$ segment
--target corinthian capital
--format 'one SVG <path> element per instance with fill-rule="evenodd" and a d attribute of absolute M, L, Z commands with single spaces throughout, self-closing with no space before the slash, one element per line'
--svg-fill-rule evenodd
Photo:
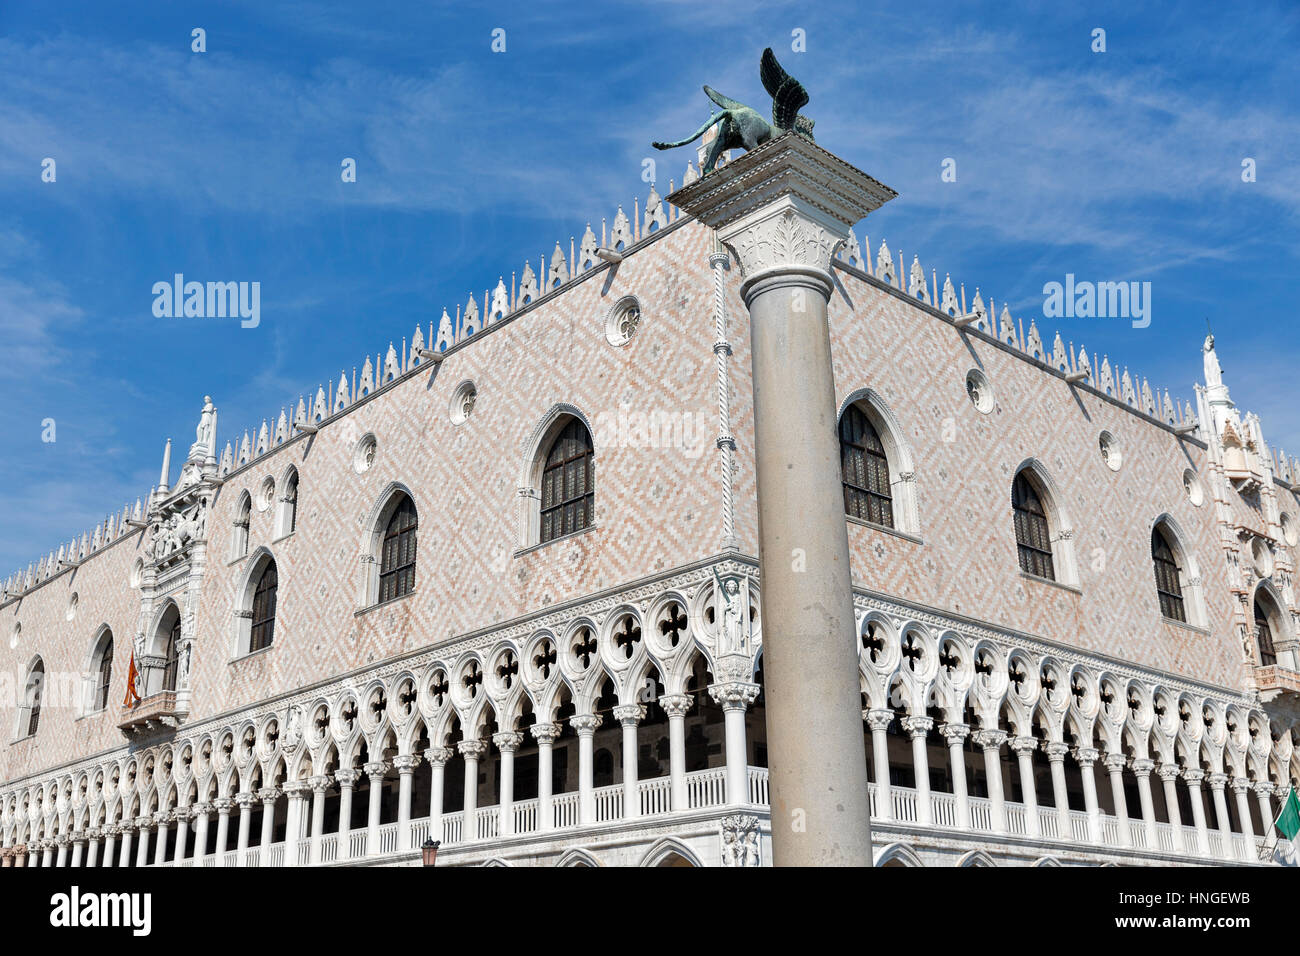
<path fill-rule="evenodd" d="M 708 689 L 715 702 L 725 710 L 732 709 L 744 709 L 755 701 L 761 689 L 758 684 L 742 681 L 729 681 L 710 685 Z"/>
<path fill-rule="evenodd" d="M 683 718 L 693 705 L 693 695 L 681 694 L 663 695 L 657 700 L 669 718 Z"/>

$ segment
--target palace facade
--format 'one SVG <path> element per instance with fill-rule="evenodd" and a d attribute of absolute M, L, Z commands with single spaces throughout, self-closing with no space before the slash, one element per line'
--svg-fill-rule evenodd
<path fill-rule="evenodd" d="M 416 864 L 425 839 L 441 841 L 439 864 L 767 865 L 771 856 L 748 322 L 731 257 L 707 228 L 650 191 L 648 200 L 505 280 L 223 446 L 211 399 L 178 470 L 168 444 L 158 488 L 6 582 L 0 607 L 0 733 L 0 862 L 5 866 L 254 866 Z M 1210 338 L 1193 404 L 1176 401 L 1105 357 L 1041 332 L 919 262 L 852 235 L 836 254 L 829 314 L 839 418 L 840 442 L 856 611 L 863 736 L 877 865 L 1252 864 L 1271 861 L 1271 821 L 1300 771 L 1294 739 L 1300 689 L 1295 570 L 1300 533 L 1299 466 L 1267 446 L 1259 419 L 1234 407 Z M 141 700 L 124 707 L 132 665 Z"/>

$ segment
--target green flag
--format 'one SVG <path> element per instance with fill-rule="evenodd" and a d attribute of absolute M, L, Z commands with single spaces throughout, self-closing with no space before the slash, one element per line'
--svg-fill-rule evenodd
<path fill-rule="evenodd" d="M 1300 800 L 1297 796 L 1294 786 L 1289 791 L 1288 797 L 1283 808 L 1276 821 L 1277 829 L 1289 840 L 1293 840 L 1300 831 Z"/>

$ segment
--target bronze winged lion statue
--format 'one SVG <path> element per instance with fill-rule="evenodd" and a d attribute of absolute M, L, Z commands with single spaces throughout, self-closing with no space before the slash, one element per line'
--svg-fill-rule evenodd
<path fill-rule="evenodd" d="M 791 130 L 812 141 L 814 121 L 810 118 L 798 115 L 800 109 L 810 101 L 806 89 L 780 66 L 771 48 L 763 51 L 760 66 L 760 77 L 764 87 L 772 99 L 772 123 L 768 123 L 757 111 L 719 93 L 707 85 L 702 88 L 707 95 L 722 111 L 714 115 L 690 137 L 673 143 L 653 142 L 655 149 L 665 150 L 683 146 L 699 138 L 715 124 L 720 124 L 717 137 L 712 144 L 702 171 L 706 175 L 714 170 L 718 158 L 724 151 L 740 147 L 751 150 L 773 138 Z"/>

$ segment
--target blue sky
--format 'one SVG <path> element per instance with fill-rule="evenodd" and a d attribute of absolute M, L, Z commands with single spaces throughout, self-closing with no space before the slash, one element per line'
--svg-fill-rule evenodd
<path fill-rule="evenodd" d="M 386 3 L 4 2 L 0 6 L 0 430 L 7 454 L 0 475 L 0 576 L 84 531 L 156 482 L 164 438 L 187 450 L 205 392 L 220 408 L 220 444 L 324 383 L 498 280 L 645 193 L 641 161 L 657 158 L 661 185 L 680 179 L 691 150 L 656 155 L 648 141 L 683 137 L 709 114 L 701 82 L 765 110 L 756 64 L 767 44 L 809 89 L 818 142 L 900 191 L 858 230 L 961 282 L 1064 335 L 1190 400 L 1208 316 L 1235 401 L 1262 414 L 1266 438 L 1300 455 L 1296 378 L 1300 365 L 1300 175 L 1300 10 L 1291 4 L 1094 5 L 1085 15 L 1061 4 L 603 3 L 599 5 Z M 1042 319 L 1043 285 L 1070 272 L 1081 278 L 1152 282 L 1152 326 L 1142 330 L 1118 319 Z M 151 286 L 179 271 L 191 278 L 261 282 L 261 323 L 155 318 Z M 357 159 L 357 183 L 340 182 L 342 158 Z M 192 28 L 206 29 L 207 53 L 191 53 Z M 1241 182 L 1242 158 L 1256 160 L 1257 182 Z M 56 159 L 57 182 L 41 182 L 43 158 Z M 941 163 L 956 159 L 957 182 L 940 182 Z M 491 52 L 492 29 L 506 30 L 506 53 Z M 44 418 L 56 419 L 57 441 L 40 441 Z M 1106 29 L 1106 53 L 1090 50 L 1096 27 Z M 792 30 L 804 30 L 807 52 L 791 52 Z"/>

